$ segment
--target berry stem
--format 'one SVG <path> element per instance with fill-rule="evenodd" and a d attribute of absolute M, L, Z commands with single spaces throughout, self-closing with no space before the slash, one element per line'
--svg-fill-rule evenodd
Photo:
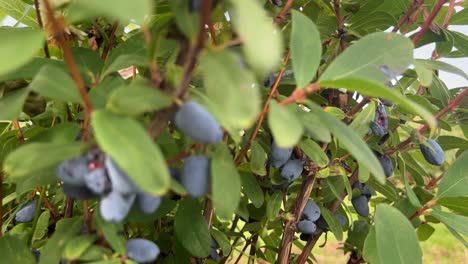
<path fill-rule="evenodd" d="M 25 142 L 24 136 L 19 123 L 18 120 L 19 119 L 14 119 L 13 122 L 13 126 L 17 131 L 18 137 L 20 144 L 24 144 Z"/>

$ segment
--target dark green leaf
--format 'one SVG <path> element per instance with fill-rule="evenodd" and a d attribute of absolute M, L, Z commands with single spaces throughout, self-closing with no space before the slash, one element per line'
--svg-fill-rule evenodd
<path fill-rule="evenodd" d="M 457 159 L 447 170 L 439 185 L 438 192 L 438 197 L 455 197 L 464 196 L 468 194 L 468 188 L 466 188 L 468 185 L 468 173 L 466 173 L 468 170 L 468 151 L 463 152 Z"/>
<path fill-rule="evenodd" d="M 435 229 L 435 228 L 430 225 L 426 223 L 423 223 L 417 230 L 417 234 L 419 241 L 425 241 L 434 233 Z"/>
<path fill-rule="evenodd" d="M 118 223 L 109 223 L 104 221 L 101 216 L 100 212 L 96 212 L 93 216 L 93 226 L 96 226 L 103 235 L 105 239 L 109 244 L 115 252 L 124 255 L 126 251 L 126 244 L 125 237 L 121 233 L 125 230 L 122 223 L 116 224 Z"/>
<path fill-rule="evenodd" d="M 24 102 L 29 94 L 29 89 L 25 88 L 12 91 L 4 95 L 0 99 L 0 109 L 2 109 L 0 112 L 0 120 L 11 120 L 17 117 L 21 113 L 23 106 Z"/>
<path fill-rule="evenodd" d="M 376 105 L 374 101 L 372 101 L 360 112 L 349 126 L 349 128 L 353 130 L 358 134 L 362 136 L 364 136 L 369 130 L 370 122 L 374 120 L 376 108 Z"/>
<path fill-rule="evenodd" d="M 437 200 L 437 204 L 444 206 L 452 210 L 453 211 L 462 215 L 468 216 L 468 197 L 445 197 L 447 198 L 442 198 Z"/>
<path fill-rule="evenodd" d="M 126 172 L 131 179 L 143 190 L 154 195 L 158 195 L 166 192 L 170 184 L 170 176 L 163 156 L 158 146 L 152 140 L 140 124 L 133 119 L 126 117 L 121 117 L 104 110 L 98 110 L 93 113 L 91 122 L 94 129 L 96 140 L 104 151 L 113 158 L 122 170 Z"/>
<path fill-rule="evenodd" d="M 50 216 L 50 212 L 46 210 L 47 211 L 42 212 L 37 221 L 36 228 L 33 232 L 32 240 L 33 242 L 41 239 L 48 234 L 48 229 Z"/>
<path fill-rule="evenodd" d="M 43 31 L 29 28 L 0 28 L 0 39 L 2 39 L 0 46 L 0 75 L 5 74 L 23 65 L 32 59 L 35 54 L 40 50 L 45 39 L 45 35 Z"/>
<path fill-rule="evenodd" d="M 465 236 L 468 236 L 468 217 L 459 215 L 452 213 L 445 212 L 437 210 L 432 210 L 431 215 L 435 217 L 443 223 L 448 227 L 460 233 Z"/>
<path fill-rule="evenodd" d="M 66 218 L 61 220 L 57 223 L 55 231 L 53 235 L 48 239 L 47 244 L 43 247 L 41 251 L 40 264 L 59 263 L 62 256 L 62 253 L 66 246 L 68 241 L 74 237 L 79 231 L 82 225 L 83 221 L 83 217 L 76 217 L 74 218 Z"/>
<path fill-rule="evenodd" d="M 78 156 L 82 153 L 84 147 L 81 143 L 78 142 L 74 143 L 69 143 L 65 144 L 61 143 L 32 143 L 22 146 L 9 154 L 4 163 L 4 171 L 12 178 L 18 178 L 30 175 L 34 175 L 37 171 L 51 167 L 56 165 L 60 162 L 67 159 Z M 43 154 L 47 152 L 47 156 Z"/>
<path fill-rule="evenodd" d="M 322 207 L 321 209 L 321 213 L 323 217 L 327 223 L 330 229 L 330 230 L 334 235 L 336 239 L 340 241 L 343 240 L 343 232 L 342 227 L 340 223 L 336 217 L 326 208 Z"/>
<path fill-rule="evenodd" d="M 382 67 L 386 67 L 394 74 L 401 74 L 412 63 L 413 53 L 413 45 L 409 39 L 399 34 L 379 32 L 367 35 L 348 48 L 334 60 L 322 75 L 319 80 L 319 84 L 326 86 L 331 82 L 344 79 L 360 79 L 379 83 L 383 83 L 391 79 L 382 71 Z"/>
<path fill-rule="evenodd" d="M 275 191 L 271 196 L 269 201 L 268 202 L 266 210 L 267 219 L 270 220 L 271 220 L 275 219 L 278 215 L 280 209 L 281 209 L 283 193 L 279 191 Z"/>
<path fill-rule="evenodd" d="M 211 234 L 219 245 L 224 255 L 229 255 L 229 254 L 231 251 L 231 246 L 230 242 L 228 238 L 224 233 L 220 231 L 215 229 L 211 229 Z"/>
<path fill-rule="evenodd" d="M 306 87 L 312 80 L 320 63 L 321 55 L 322 53 L 320 35 L 318 30 L 313 22 L 309 18 L 298 11 L 292 10 L 292 29 L 290 42 L 291 56 L 292 64 L 297 87 L 302 88 Z"/>
<path fill-rule="evenodd" d="M 468 149 L 468 140 L 459 137 L 453 136 L 438 136 L 437 141 L 442 148 L 446 151 L 446 150 L 457 149 L 459 148 L 463 150 Z"/>
<path fill-rule="evenodd" d="M 172 101 L 170 96 L 160 90 L 150 87 L 142 82 L 133 82 L 128 86 L 124 86 L 117 89 L 112 92 L 107 103 L 107 108 L 116 113 L 126 115 L 138 115 L 147 112 L 160 110 L 171 105 Z"/>
<path fill-rule="evenodd" d="M 465 8 L 456 12 L 456 13 L 451 16 L 449 25 L 464 25 L 468 24 L 468 9 L 466 8 Z"/>
<path fill-rule="evenodd" d="M 0 253 L 3 263 L 9 263 L 13 264 L 15 263 L 28 264 L 32 264 L 36 263 L 34 257 L 31 253 L 31 251 L 28 247 L 25 242 L 14 236 L 8 235 L 0 238 Z"/>
<path fill-rule="evenodd" d="M 369 263 L 375 264 L 379 264 L 381 263 L 377 249 L 376 233 L 375 228 L 376 227 L 371 227 L 365 240 L 363 247 L 363 258 Z"/>
<path fill-rule="evenodd" d="M 69 241 L 67 243 L 63 253 L 63 257 L 67 259 L 72 260 L 79 258 L 90 246 L 92 246 L 97 239 L 97 236 L 85 235 L 83 236 L 78 236 L 73 238 Z"/>
<path fill-rule="evenodd" d="M 201 208 L 199 204 L 196 200 L 189 199 L 183 201 L 179 206 L 178 210 L 175 217 L 174 226 L 175 234 L 178 240 L 189 253 L 197 257 L 205 257 L 209 254 L 211 241 L 210 235 L 207 224 L 201 213 Z"/>
<path fill-rule="evenodd" d="M 422 254 L 415 231 L 414 231 L 413 227 L 406 217 L 398 210 L 386 204 L 379 204 L 377 206 L 375 218 L 376 242 L 380 263 L 389 263 L 393 264 L 398 263 L 422 263 Z"/>
<path fill-rule="evenodd" d="M 33 90 L 44 96 L 59 100 L 65 101 L 69 101 L 75 103 L 80 103 L 81 99 L 78 89 L 75 83 L 72 79 L 67 72 L 56 66 L 49 64 L 45 64 L 47 65 L 43 66 L 31 83 L 29 87 Z"/>
<path fill-rule="evenodd" d="M 291 147 L 295 145 L 299 140 L 303 132 L 304 128 L 301 122 L 298 118 L 294 111 L 291 111 L 287 106 L 283 106 L 279 105 L 276 101 L 270 101 L 270 110 L 268 116 L 268 123 L 273 135 L 273 137 L 277 145 L 281 147 Z"/>
<path fill-rule="evenodd" d="M 225 219 L 229 220 L 235 212 L 238 206 L 240 200 L 241 182 L 237 169 L 232 160 L 229 149 L 223 144 L 219 144 L 211 162 L 212 198 L 214 207 L 218 216 Z"/>
<path fill-rule="evenodd" d="M 303 139 L 298 145 L 311 160 L 315 162 L 318 166 L 323 167 L 325 167 L 329 162 L 329 161 L 328 157 L 320 146 L 314 141 L 310 139 Z"/>
<path fill-rule="evenodd" d="M 308 107 L 311 108 L 312 112 L 319 117 L 322 123 L 328 127 L 328 128 L 333 134 L 348 151 L 360 162 L 360 166 L 365 167 L 373 174 L 376 179 L 382 183 L 384 183 L 386 178 L 380 163 L 377 159 L 374 154 L 369 148 L 367 144 L 363 141 L 361 137 L 351 130 L 344 123 L 325 112 L 319 107 L 312 103 L 307 103 Z"/>
<path fill-rule="evenodd" d="M 252 144 L 251 149 L 250 166 L 253 173 L 262 176 L 266 175 L 266 162 L 268 157 L 267 156 L 263 147 L 259 144 L 257 140 L 254 140 Z"/>
<path fill-rule="evenodd" d="M 264 194 L 261 188 L 254 175 L 250 174 L 251 173 L 242 172 L 241 175 L 242 184 L 243 188 L 243 191 L 252 202 L 255 207 L 258 208 L 262 206 L 264 202 Z"/>
<path fill-rule="evenodd" d="M 218 108 L 223 113 L 222 118 L 227 120 L 227 122 L 238 128 L 247 128 L 251 126 L 256 119 L 258 111 L 260 110 L 260 100 L 257 87 L 251 87 L 254 83 L 254 76 L 246 69 L 239 64 L 235 55 L 227 52 L 206 52 L 201 58 L 201 67 L 207 96 Z"/>

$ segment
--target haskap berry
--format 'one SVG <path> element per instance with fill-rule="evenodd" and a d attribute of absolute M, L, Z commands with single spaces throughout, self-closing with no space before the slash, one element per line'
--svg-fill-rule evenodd
<path fill-rule="evenodd" d="M 160 196 L 154 196 L 146 193 L 140 192 L 142 193 L 138 193 L 136 198 L 136 202 L 140 211 L 146 214 L 151 214 L 157 210 L 160 205 L 162 200 Z"/>
<path fill-rule="evenodd" d="M 320 218 L 321 212 L 320 208 L 313 200 L 309 199 L 306 204 L 303 211 L 302 217 L 307 220 L 311 221 L 315 221 Z"/>
<path fill-rule="evenodd" d="M 384 171 L 385 176 L 388 177 L 392 176 L 394 169 L 390 156 L 386 154 L 382 155 L 377 153 L 377 157 Z"/>
<path fill-rule="evenodd" d="M 108 156 L 106 156 L 105 161 L 105 166 L 112 185 L 112 189 L 118 191 L 123 194 L 127 194 L 136 193 L 140 191 L 136 185 L 120 167 Z"/>
<path fill-rule="evenodd" d="M 111 191 L 111 192 L 101 199 L 100 204 L 100 212 L 103 219 L 108 222 L 118 223 L 122 221 L 127 215 L 135 199 L 136 194 L 122 194 L 115 190 Z"/>
<path fill-rule="evenodd" d="M 273 142 L 271 147 L 271 151 L 270 158 L 272 166 L 276 168 L 280 168 L 282 166 L 290 159 L 293 149 L 291 148 L 286 148 L 280 147 L 274 142 Z"/>
<path fill-rule="evenodd" d="M 180 131 L 185 135 L 195 141 L 205 144 L 214 144 L 222 141 L 223 133 L 222 129 L 214 117 L 201 105 L 194 101 L 186 101 L 180 108 L 177 112 L 175 118 L 175 124 Z"/>
<path fill-rule="evenodd" d="M 369 216 L 369 211 L 368 198 L 367 200 L 366 196 L 360 195 L 362 196 L 354 197 L 353 197 L 351 201 L 353 206 L 355 210 L 360 216 L 367 217 Z"/>
<path fill-rule="evenodd" d="M 445 156 L 444 152 L 441 147 L 436 141 L 432 139 L 428 139 L 426 142 L 427 145 L 423 144 L 420 145 L 420 148 L 421 152 L 428 163 L 439 166 L 442 165 L 445 160 Z"/>
<path fill-rule="evenodd" d="M 139 263 L 147 263 L 154 262 L 160 254 L 160 249 L 156 244 L 151 241 L 146 239 L 137 238 L 135 239 L 131 239 L 127 241 L 126 248 L 126 253 L 128 258 Z"/>
<path fill-rule="evenodd" d="M 81 157 L 74 158 L 67 160 L 63 161 L 56 169 L 56 176 L 61 180 L 69 184 L 78 185 L 84 185 L 85 181 L 84 177 L 89 171 L 87 158 L 84 156 L 79 156 Z"/>
<path fill-rule="evenodd" d="M 280 170 L 280 175 L 283 180 L 287 182 L 292 182 L 298 178 L 301 174 L 303 170 L 303 165 L 301 161 L 297 159 L 293 159 L 295 160 L 289 160 Z"/>
<path fill-rule="evenodd" d="M 23 206 L 16 214 L 15 217 L 15 221 L 19 223 L 25 223 L 30 222 L 34 219 L 35 213 L 37 207 L 38 201 L 37 199 L 30 201 Z"/>
<path fill-rule="evenodd" d="M 297 227 L 300 232 L 304 234 L 314 234 L 314 233 L 317 229 L 317 227 L 313 221 L 306 220 L 302 220 L 298 223 Z"/>
<path fill-rule="evenodd" d="M 193 156 L 186 158 L 180 172 L 180 177 L 181 183 L 190 196 L 195 197 L 200 197 L 204 195 L 208 191 L 209 187 L 210 179 L 210 163 L 208 157 L 201 155 Z"/>
<path fill-rule="evenodd" d="M 370 126 L 371 133 L 378 136 L 382 136 L 386 134 L 388 129 L 388 117 L 384 106 L 380 104 L 379 104 L 376 109 L 374 121 L 371 121 Z"/>

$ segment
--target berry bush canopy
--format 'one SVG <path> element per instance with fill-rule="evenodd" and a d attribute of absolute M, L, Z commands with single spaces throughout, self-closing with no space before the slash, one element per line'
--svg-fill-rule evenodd
<path fill-rule="evenodd" d="M 467 1 L 281 0 L 1 0 L 0 19 L 9 16 L 19 21 L 14 27 L 0 27 L 0 212 L 0 255 L 3 263 L 256 263 L 311 263 L 315 258 L 311 252 L 320 237 L 333 234 L 350 263 L 422 263 L 421 241 L 430 239 L 435 228 L 445 228 L 467 247 L 468 243 L 468 158 L 467 87 L 449 89 L 437 73 L 446 71 L 468 79 L 467 73 L 438 59 L 468 57 L 467 35 L 451 30 L 448 25 L 468 25 Z M 434 51 L 429 59 L 413 59 L 413 49 L 435 43 Z"/>

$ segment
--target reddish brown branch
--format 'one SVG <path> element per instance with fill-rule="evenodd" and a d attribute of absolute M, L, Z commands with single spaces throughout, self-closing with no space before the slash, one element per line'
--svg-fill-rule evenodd
<path fill-rule="evenodd" d="M 411 16 L 421 7 L 424 2 L 424 0 L 414 0 L 412 5 L 407 11 L 403 17 L 398 21 L 397 26 L 391 31 L 394 32 L 398 32 L 398 30 L 402 27 L 405 22 L 409 21 Z"/>
<path fill-rule="evenodd" d="M 108 42 L 104 48 L 101 57 L 101 59 L 105 62 L 107 61 L 109 53 L 113 46 L 114 39 L 115 33 L 119 23 L 117 20 L 112 26 L 111 31 L 109 34 L 108 38 Z"/>
<path fill-rule="evenodd" d="M 39 0 L 34 0 L 34 5 L 37 18 L 38 24 L 40 29 L 44 28 L 42 19 L 40 11 Z M 46 40 L 43 46 L 44 52 L 47 58 L 50 58 L 50 54 L 49 52 L 47 40 Z"/>
<path fill-rule="evenodd" d="M 279 25 L 284 21 L 289 10 L 292 6 L 294 2 L 294 0 L 288 0 L 287 2 L 282 9 L 275 19 L 275 23 L 278 25 Z"/>
<path fill-rule="evenodd" d="M 50 202 L 44 192 L 43 200 L 44 204 L 48 210 L 51 214 L 55 221 L 58 221 L 60 219 L 60 215 L 55 209 Z M 38 187 L 37 190 L 38 192 L 42 192 L 42 187 Z"/>
<path fill-rule="evenodd" d="M 311 93 L 320 91 L 320 86 L 316 83 L 311 83 L 303 89 L 297 89 L 287 98 L 280 102 L 280 105 L 286 105 L 288 104 L 302 101 L 306 99 L 307 95 Z"/>
<path fill-rule="evenodd" d="M 255 139 L 262 125 L 266 115 L 268 111 L 269 105 L 270 102 L 276 92 L 285 70 L 290 57 L 290 52 L 288 52 L 285 57 L 283 62 L 283 66 L 278 75 L 275 81 L 265 102 L 262 110 L 256 123 L 256 126 L 249 139 L 244 147 L 235 160 L 236 167 L 240 164 L 250 148 L 252 143 Z"/>
<path fill-rule="evenodd" d="M 302 264 L 306 263 L 307 259 L 318 240 L 323 233 L 324 232 L 322 232 L 318 234 L 310 237 L 306 244 L 297 261 L 297 264 Z M 337 211 L 342 200 L 346 197 L 347 193 L 345 190 L 341 195 L 341 201 L 340 199 L 336 199 L 330 208 L 330 211 L 334 213 Z M 358 169 L 355 169 L 351 175 L 349 179 L 351 185 L 358 180 Z"/>
<path fill-rule="evenodd" d="M 437 177 L 431 179 L 428 184 L 426 184 L 424 188 L 427 190 L 431 190 L 435 188 L 438 184 L 439 182 L 443 177 L 445 173 L 445 172 L 443 173 Z"/>
<path fill-rule="evenodd" d="M 189 156 L 190 156 L 191 152 L 202 148 L 203 145 L 199 144 L 192 144 L 189 149 L 178 154 L 174 157 L 170 159 L 166 160 L 166 162 L 168 165 L 172 165 L 185 158 Z"/>
<path fill-rule="evenodd" d="M 64 60 L 68 67 L 70 71 L 72 78 L 76 84 L 82 100 L 87 115 L 91 116 L 93 109 L 91 101 L 88 95 L 86 87 L 84 82 L 80 74 L 74 59 L 72 55 L 71 50 L 65 37 L 64 32 L 64 25 L 62 20 L 58 20 L 55 16 L 54 10 L 48 0 L 42 0 L 48 17 L 48 21 L 50 21 L 50 31 L 51 33 L 58 43 L 63 53 Z"/>
<path fill-rule="evenodd" d="M 18 120 L 16 119 L 14 119 L 13 122 L 13 127 L 14 127 L 16 131 L 17 129 L 18 138 L 21 144 L 24 144 L 25 142 L 24 135 L 19 124 Z"/>
<path fill-rule="evenodd" d="M 436 204 L 437 198 L 438 197 L 434 197 L 434 198 L 427 202 L 423 207 L 419 209 L 412 215 L 408 218 L 410 220 L 408 221 L 412 221 L 416 218 L 424 214 L 425 214 L 426 211 L 431 208 Z"/>
<path fill-rule="evenodd" d="M 296 228 L 296 224 L 300 217 L 308 199 L 309 199 L 312 190 L 317 178 L 314 174 L 309 174 L 302 185 L 301 191 L 297 198 L 293 208 L 289 219 L 286 223 L 284 229 L 280 249 L 278 256 L 277 263 L 280 264 L 289 264 L 292 242 Z"/>
<path fill-rule="evenodd" d="M 433 8 L 431 13 L 430 14 L 424 21 L 423 25 L 422 25 L 420 30 L 415 36 L 413 39 L 413 44 L 416 45 L 420 40 L 431 24 L 441 9 L 443 5 L 448 1 L 446 0 L 439 0 Z"/>

